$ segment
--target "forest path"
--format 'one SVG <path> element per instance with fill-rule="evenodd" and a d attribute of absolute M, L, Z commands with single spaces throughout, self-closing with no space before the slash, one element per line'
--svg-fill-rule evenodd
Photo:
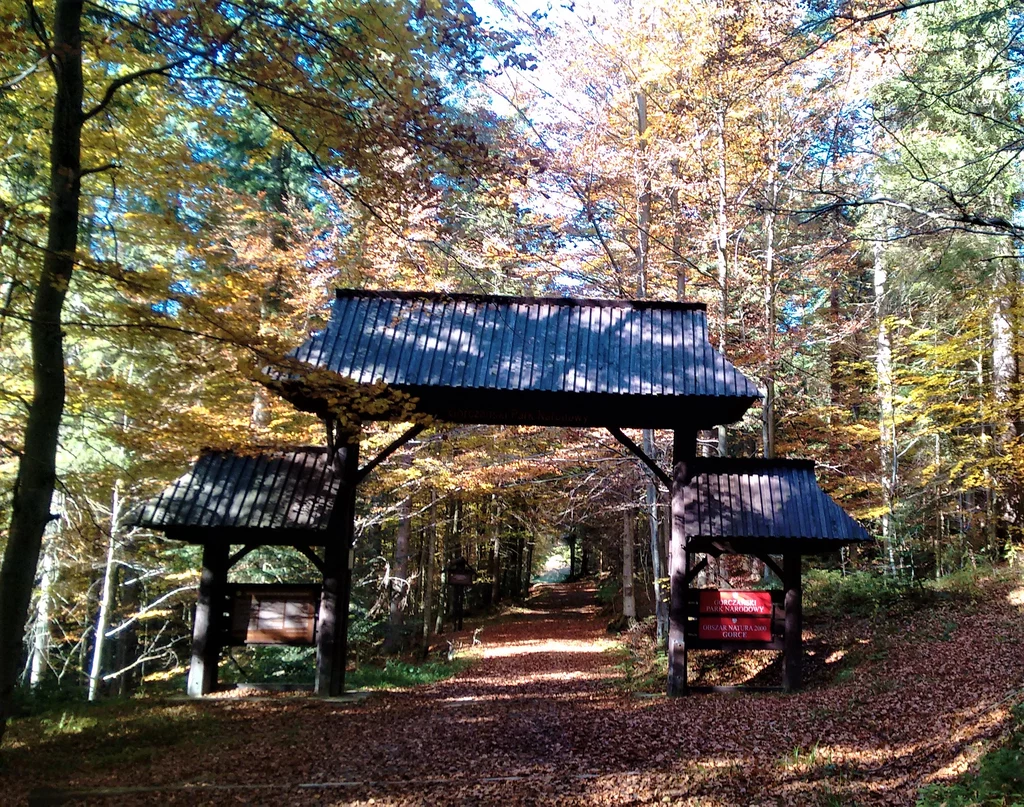
<path fill-rule="evenodd" d="M 525 606 L 482 628 L 483 658 L 450 680 L 406 690 L 375 694 L 360 702 L 325 701 L 307 697 L 206 699 L 201 702 L 143 702 L 122 730 L 86 731 L 11 750 L 0 786 L 9 797 L 35 790 L 39 803 L 65 803 L 69 790 L 88 804 L 342 804 L 431 805 L 438 804 L 565 805 L 660 804 L 715 805 L 914 804 L 920 785 L 955 777 L 1009 724 L 1009 708 L 1024 695 L 1024 584 L 994 586 L 973 603 L 950 603 L 922 611 L 894 614 L 873 623 L 854 620 L 807 629 L 810 685 L 797 694 L 699 695 L 676 699 L 631 696 L 617 684 L 618 671 L 590 590 L 583 584 L 541 587 Z M 458 635 L 470 642 L 473 625 Z M 57 788 L 48 802 L 43 787 Z"/>

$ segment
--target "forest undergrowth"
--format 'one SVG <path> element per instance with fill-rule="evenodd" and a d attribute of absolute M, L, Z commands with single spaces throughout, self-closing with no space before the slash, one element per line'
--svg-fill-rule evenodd
<path fill-rule="evenodd" d="M 0 783 L 11 802 L 117 804 L 327 803 L 332 804 L 823 804 L 1013 805 L 1024 802 L 1021 761 L 1024 690 L 1024 579 L 1019 570 L 1002 570 L 907 590 L 898 600 L 873 605 L 869 583 L 856 579 L 843 615 L 817 603 L 818 593 L 832 603 L 843 583 L 831 577 L 807 580 L 806 687 L 797 694 L 696 695 L 672 700 L 660 694 L 665 667 L 652 648 L 650 670 L 642 670 L 645 630 L 632 631 L 620 643 L 608 635 L 591 583 L 545 586 L 502 621 L 488 623 L 474 658 L 452 678 L 373 694 L 354 702 L 326 702 L 289 692 L 202 700 L 155 698 L 62 707 L 14 722 L 4 742 Z M 716 663 L 712 654 L 695 654 L 691 674 L 708 682 L 768 682 L 777 672 L 772 661 Z M 459 635 L 471 641 L 475 625 Z"/>

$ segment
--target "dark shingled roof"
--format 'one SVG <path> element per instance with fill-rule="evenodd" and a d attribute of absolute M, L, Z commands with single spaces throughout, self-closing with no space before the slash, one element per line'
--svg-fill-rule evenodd
<path fill-rule="evenodd" d="M 129 520 L 137 526 L 163 530 L 182 528 L 223 528 L 326 531 L 339 485 L 325 448 L 303 447 L 248 456 L 226 451 L 205 451 L 192 469 L 135 511 Z"/>
<path fill-rule="evenodd" d="M 693 475 L 685 494 L 684 514 L 686 534 L 691 545 L 727 543 L 748 548 L 778 541 L 781 546 L 799 548 L 803 551 L 830 551 L 843 544 L 873 541 L 864 528 L 842 510 L 817 484 L 813 462 L 797 460 L 721 458 L 699 458 L 693 461 Z"/>
<path fill-rule="evenodd" d="M 328 326 L 288 355 L 310 368 L 323 369 L 361 385 L 381 382 L 420 398 L 418 410 L 454 422 L 603 425 L 674 426 L 696 414 L 708 425 L 736 421 L 759 396 L 756 386 L 709 344 L 704 305 L 656 301 L 625 301 L 338 290 Z M 316 402 L 288 389 L 289 376 L 278 376 L 276 386 L 297 405 L 316 410 Z"/>

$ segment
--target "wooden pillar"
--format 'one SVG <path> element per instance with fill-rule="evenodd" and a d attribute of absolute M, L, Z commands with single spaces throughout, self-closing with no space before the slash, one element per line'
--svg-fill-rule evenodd
<path fill-rule="evenodd" d="M 673 445 L 673 464 L 670 495 L 671 507 L 671 531 L 669 569 L 670 589 L 667 692 L 669 696 L 679 696 L 687 693 L 687 652 L 685 634 L 687 611 L 688 586 L 686 580 L 688 563 L 687 542 L 684 519 L 685 493 L 692 474 L 692 461 L 696 454 L 696 430 L 681 428 L 675 430 Z"/>
<path fill-rule="evenodd" d="M 203 545 L 202 568 L 194 622 L 191 661 L 187 681 L 187 694 L 193 698 L 208 694 L 216 689 L 218 681 L 218 663 L 224 636 L 224 615 L 229 551 L 230 547 L 225 543 L 207 543 Z"/>
<path fill-rule="evenodd" d="M 321 596 L 317 640 L 317 661 L 315 687 L 315 694 L 332 697 L 340 695 L 344 690 L 345 669 L 347 657 L 347 630 L 352 571 L 352 559 L 359 449 L 358 442 L 338 447 L 335 464 L 340 476 L 340 484 L 333 512 L 330 532 L 334 540 L 325 547 L 323 588 Z"/>
<path fill-rule="evenodd" d="M 783 687 L 788 692 L 798 690 L 801 684 L 802 654 L 802 608 L 801 555 L 796 552 L 788 552 L 784 554 L 783 573 L 785 616 L 783 674 Z"/>

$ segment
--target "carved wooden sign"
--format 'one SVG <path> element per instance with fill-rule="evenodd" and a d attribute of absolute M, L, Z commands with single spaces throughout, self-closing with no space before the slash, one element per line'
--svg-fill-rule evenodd
<path fill-rule="evenodd" d="M 773 607 L 771 591 L 721 590 L 701 590 L 699 597 L 698 628 L 697 634 L 700 639 L 727 642 L 773 642 L 772 621 Z"/>
<path fill-rule="evenodd" d="M 721 590 L 700 590 L 699 611 L 700 615 L 710 614 L 719 615 L 752 616 L 771 616 L 773 608 L 771 591 Z"/>

